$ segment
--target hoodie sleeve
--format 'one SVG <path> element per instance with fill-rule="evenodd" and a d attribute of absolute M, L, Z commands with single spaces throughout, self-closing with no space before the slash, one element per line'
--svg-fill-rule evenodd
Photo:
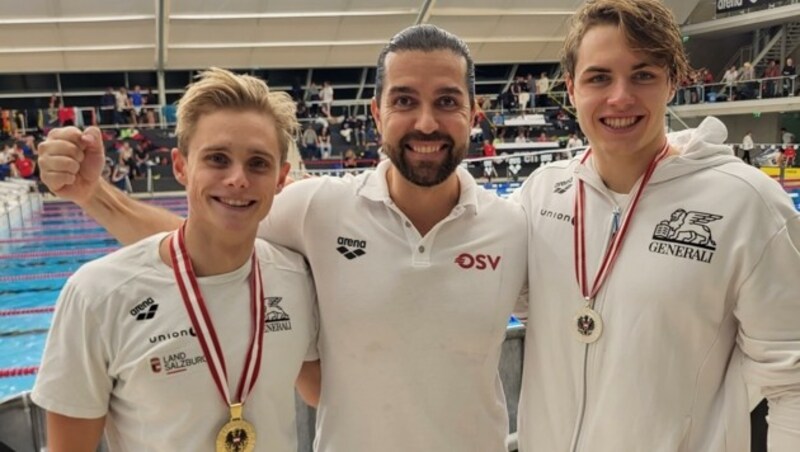
<path fill-rule="evenodd" d="M 800 216 L 792 207 L 791 212 L 784 210 L 786 220 L 782 228 L 773 234 L 753 270 L 741 286 L 736 307 L 734 312 L 740 322 L 737 342 L 745 356 L 743 367 L 746 382 L 759 387 L 769 403 L 769 452 L 787 452 L 800 450 L 800 275 Z"/>

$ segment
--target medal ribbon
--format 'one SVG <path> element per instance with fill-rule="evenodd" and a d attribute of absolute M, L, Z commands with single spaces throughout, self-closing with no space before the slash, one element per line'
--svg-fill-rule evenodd
<path fill-rule="evenodd" d="M 185 223 L 170 239 L 170 255 L 174 273 L 185 306 L 197 335 L 213 379 L 221 395 L 229 407 L 233 404 L 229 392 L 227 371 L 225 361 L 219 341 L 198 284 L 185 243 Z M 244 404 L 258 377 L 261 365 L 261 352 L 264 334 L 265 312 L 260 266 L 254 251 L 251 257 L 252 264 L 249 280 L 251 299 L 251 336 L 242 377 L 237 388 L 237 402 Z"/>
<path fill-rule="evenodd" d="M 623 218 L 618 230 L 613 237 L 606 251 L 601 264 L 596 273 L 593 284 L 590 291 L 587 279 L 584 217 L 585 199 L 585 189 L 583 180 L 578 179 L 574 207 L 575 226 L 574 231 L 574 252 L 575 272 L 582 295 L 591 306 L 595 297 L 615 262 L 620 250 L 634 212 L 645 187 L 649 181 L 658 163 L 665 158 L 669 150 L 668 142 L 663 148 L 653 159 L 648 166 L 634 194 L 631 204 Z M 582 164 L 586 161 L 592 151 L 590 147 L 586 152 L 580 162 Z"/>

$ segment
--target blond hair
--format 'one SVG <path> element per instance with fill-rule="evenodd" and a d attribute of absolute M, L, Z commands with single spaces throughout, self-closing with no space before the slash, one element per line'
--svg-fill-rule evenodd
<path fill-rule="evenodd" d="M 197 80 L 190 85 L 178 104 L 176 135 L 178 140 L 178 148 L 183 155 L 187 155 L 189 143 L 201 116 L 223 109 L 230 109 L 240 111 L 252 111 L 267 115 L 274 120 L 280 148 L 281 162 L 285 162 L 290 144 L 294 139 L 298 124 L 296 117 L 296 107 L 290 96 L 283 92 L 271 92 L 264 81 L 253 76 L 236 74 L 224 69 L 212 67 L 198 75 Z"/>
<path fill-rule="evenodd" d="M 563 71 L 571 77 L 575 76 L 578 49 L 587 31 L 596 26 L 605 25 L 617 26 L 622 32 L 632 50 L 644 53 L 656 63 L 667 70 L 670 82 L 677 85 L 690 74 L 690 67 L 685 53 L 679 28 L 671 11 L 665 7 L 661 0 L 589 0 L 578 9 L 572 18 L 562 52 L 561 62 Z"/>

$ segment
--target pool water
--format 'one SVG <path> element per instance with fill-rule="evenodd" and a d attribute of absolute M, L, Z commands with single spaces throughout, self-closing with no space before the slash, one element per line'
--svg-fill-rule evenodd
<path fill-rule="evenodd" d="M 44 209 L 25 221 L 21 227 L 0 231 L 0 400 L 31 389 L 35 379 L 35 369 L 40 362 L 48 330 L 53 318 L 52 310 L 62 287 L 68 277 L 82 265 L 120 248 L 120 244 L 112 238 L 96 223 L 70 203 L 46 203 Z M 150 202 L 182 215 L 186 215 L 186 200 L 182 197 L 154 199 Z"/>

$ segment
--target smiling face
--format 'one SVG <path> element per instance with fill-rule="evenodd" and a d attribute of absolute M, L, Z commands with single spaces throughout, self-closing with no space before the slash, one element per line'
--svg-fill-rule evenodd
<path fill-rule="evenodd" d="M 201 231 L 203 237 L 253 241 L 258 224 L 266 215 L 271 207 L 276 190 L 284 184 L 289 168 L 288 162 L 282 164 L 277 132 L 273 119 L 267 115 L 250 110 L 238 110 L 222 109 L 200 116 L 188 146 L 188 155 L 183 155 L 177 149 L 173 150 L 173 169 L 178 181 L 186 186 L 190 214 L 188 220 L 194 230 Z"/>
<path fill-rule="evenodd" d="M 385 61 L 385 76 L 380 106 L 373 99 L 372 112 L 383 140 L 383 149 L 399 173 L 407 180 L 415 185 L 428 187 L 440 184 L 450 177 L 466 154 L 472 118 L 474 113 L 466 82 L 466 60 L 447 49 L 427 52 L 411 50 L 388 54 Z"/>
<path fill-rule="evenodd" d="M 666 68 L 658 65 L 644 53 L 633 51 L 619 27 L 611 25 L 600 25 L 587 30 L 578 49 L 574 73 L 567 76 L 567 86 L 571 101 L 575 106 L 582 131 L 587 137 L 594 152 L 609 158 L 651 158 L 664 143 L 666 106 L 675 92 Z"/>

